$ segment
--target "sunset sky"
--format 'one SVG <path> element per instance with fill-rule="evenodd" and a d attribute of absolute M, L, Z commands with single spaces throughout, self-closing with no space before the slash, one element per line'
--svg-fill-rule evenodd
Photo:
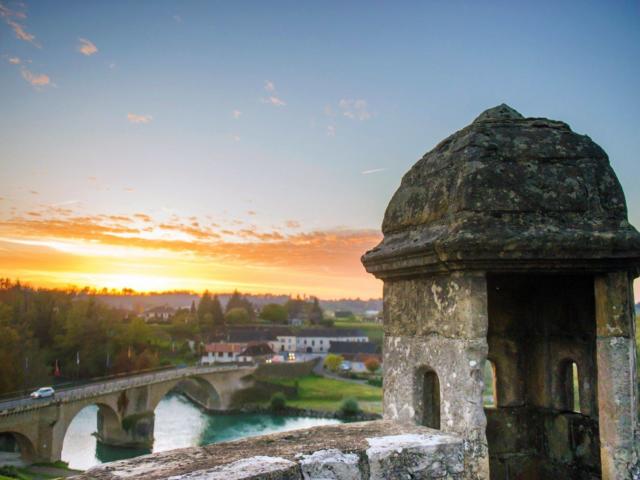
<path fill-rule="evenodd" d="M 575 131 L 588 134 L 607 151 L 626 192 L 631 222 L 640 226 L 640 4 L 636 1 L 597 2 L 419 1 L 414 2 L 340 1 L 305 2 L 121 1 L 0 1 L 0 275 L 44 286 L 70 285 L 147 290 L 179 289 L 313 294 L 324 298 L 381 296 L 381 283 L 365 272 L 358 257 L 380 240 L 380 226 L 386 205 L 407 169 L 444 137 L 471 122 L 484 109 L 506 102 L 525 115 L 565 120 Z"/>

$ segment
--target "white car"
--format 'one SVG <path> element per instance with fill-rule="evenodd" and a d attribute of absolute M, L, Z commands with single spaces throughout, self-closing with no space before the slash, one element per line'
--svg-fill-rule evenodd
<path fill-rule="evenodd" d="M 51 387 L 42 387 L 37 390 L 31 393 L 30 396 L 35 399 L 51 397 L 55 395 L 55 390 Z"/>
<path fill-rule="evenodd" d="M 343 361 L 340 366 L 340 371 L 343 372 L 348 372 L 352 370 L 351 362 L 347 361 Z"/>

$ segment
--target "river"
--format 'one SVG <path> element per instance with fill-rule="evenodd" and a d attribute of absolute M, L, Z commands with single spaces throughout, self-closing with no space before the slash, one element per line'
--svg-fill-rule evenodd
<path fill-rule="evenodd" d="M 161 401 L 155 411 L 154 444 L 153 453 L 178 448 L 202 445 L 252 436 L 314 426 L 340 423 L 340 420 L 302 417 L 287 417 L 265 414 L 209 414 L 196 407 L 182 395 L 170 394 Z M 91 406 L 82 410 L 71 423 L 67 431 L 63 446 L 62 459 L 69 463 L 70 468 L 85 470 L 98 464 L 150 453 L 148 450 L 134 450 L 109 447 L 97 443 L 94 433 L 97 428 L 97 406 Z"/>

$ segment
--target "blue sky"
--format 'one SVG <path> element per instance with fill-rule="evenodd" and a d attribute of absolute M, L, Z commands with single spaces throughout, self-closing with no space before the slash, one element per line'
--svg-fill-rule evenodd
<path fill-rule="evenodd" d="M 632 222 L 640 225 L 640 163 L 637 158 L 640 147 L 640 2 L 461 2 L 455 1 L 375 2 L 46 1 L 26 1 L 26 5 L 0 0 L 4 13 L 0 19 L 0 192 L 0 216 L 63 204 L 79 215 L 146 213 L 158 221 L 192 217 L 230 226 L 245 225 L 257 232 L 364 231 L 379 229 L 385 207 L 405 171 L 442 138 L 471 122 L 482 110 L 505 101 L 526 116 L 543 116 L 568 122 L 575 131 L 588 134 L 607 151 L 625 190 Z"/>

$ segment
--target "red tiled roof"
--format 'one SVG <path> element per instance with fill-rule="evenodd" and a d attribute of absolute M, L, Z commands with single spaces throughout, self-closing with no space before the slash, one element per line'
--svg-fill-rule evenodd
<path fill-rule="evenodd" d="M 205 346 L 206 352 L 216 353 L 223 352 L 240 353 L 246 346 L 246 344 L 234 343 L 212 343 Z"/>

